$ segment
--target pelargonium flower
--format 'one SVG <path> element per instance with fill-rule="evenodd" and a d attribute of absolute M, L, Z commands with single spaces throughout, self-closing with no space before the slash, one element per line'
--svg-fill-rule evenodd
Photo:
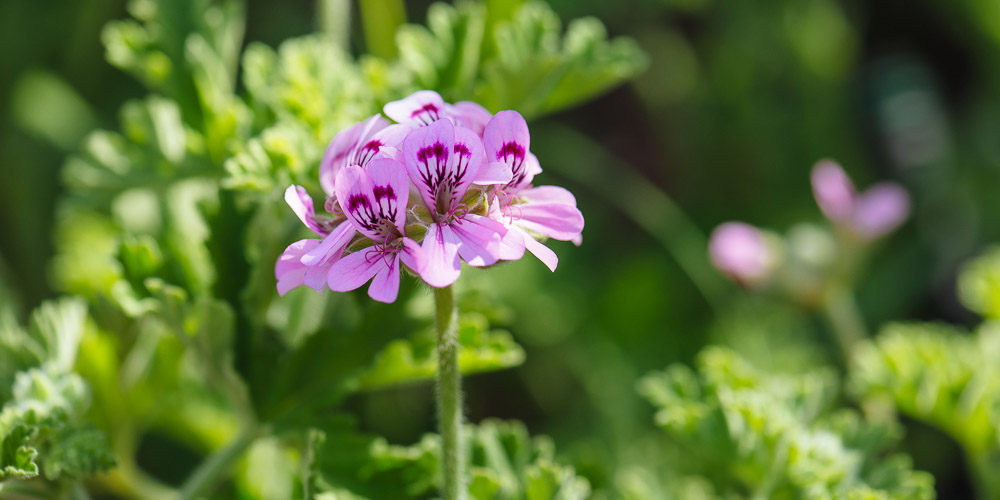
<path fill-rule="evenodd" d="M 741 222 L 727 222 L 717 226 L 710 237 L 709 248 L 709 255 L 713 265 L 732 280 L 745 286 L 755 286 L 766 280 L 774 269 L 775 257 L 773 251 L 769 247 L 761 230 L 749 224 Z"/>
<path fill-rule="evenodd" d="M 515 111 L 500 111 L 490 120 L 484 129 L 484 145 L 488 161 L 497 169 L 503 168 L 511 171 L 511 180 L 494 191 L 494 202 L 489 215 L 504 224 L 509 230 L 503 240 L 501 259 L 506 260 L 520 259 L 526 249 L 531 252 L 553 271 L 559 262 L 555 252 L 535 239 L 534 234 L 559 240 L 572 241 L 579 246 L 584 225 L 583 216 L 577 208 L 575 197 L 566 189 L 554 186 L 532 187 L 532 181 L 542 170 L 536 157 L 529 151 L 530 137 L 527 125 L 522 116 Z"/>
<path fill-rule="evenodd" d="M 423 243 L 427 261 L 421 276 L 429 284 L 436 287 L 448 286 L 458 278 L 461 266 L 460 257 L 473 266 L 481 267 L 496 264 L 500 254 L 500 240 L 508 232 L 503 224 L 471 212 L 464 199 L 472 183 L 495 184 L 510 182 L 511 173 L 494 165 L 484 165 L 485 159 L 482 143 L 472 130 L 455 126 L 448 120 L 438 120 L 425 127 L 412 130 L 403 142 L 402 153 L 411 181 L 415 184 L 431 219 Z"/>
<path fill-rule="evenodd" d="M 503 111 L 494 116 L 473 102 L 447 103 L 433 91 L 419 91 L 404 99 L 388 103 L 383 110 L 396 124 L 378 114 L 337 134 L 328 147 L 320 166 L 320 184 L 327 197 L 324 206 L 329 215 L 317 216 L 306 189 L 292 185 L 286 192 L 286 201 L 303 223 L 321 238 L 299 240 L 288 247 L 275 264 L 279 295 L 302 284 L 318 290 L 351 291 L 370 281 L 369 296 L 389 303 L 397 298 L 401 267 L 409 268 L 431 286 L 446 287 L 459 278 L 462 260 L 472 266 L 483 267 L 522 257 L 527 248 L 553 270 L 559 260 L 551 250 L 535 239 L 548 237 L 579 242 L 584 220 L 571 193 L 555 186 L 532 187 L 532 180 L 541 170 L 536 157 L 530 153 L 527 125 L 515 111 Z"/>
<path fill-rule="evenodd" d="M 864 240 L 875 239 L 892 231 L 905 221 L 909 213 L 909 198 L 905 190 L 897 184 L 889 182 L 880 183 L 858 195 L 852 182 L 840 165 L 830 160 L 822 160 L 813 167 L 811 181 L 815 199 L 821 210 L 830 221 L 854 235 Z"/>
<path fill-rule="evenodd" d="M 332 264 L 328 273 L 328 286 L 335 291 L 351 291 L 372 280 L 368 293 L 373 299 L 384 302 L 393 302 L 397 297 L 400 280 L 400 262 L 419 274 L 424 266 L 423 250 L 416 242 L 406 236 L 405 226 L 409 192 L 409 183 L 405 168 L 393 159 L 375 159 L 364 168 L 354 164 L 340 171 L 336 180 L 337 196 L 346 215 L 354 229 L 371 240 L 372 244 L 339 259 Z"/>

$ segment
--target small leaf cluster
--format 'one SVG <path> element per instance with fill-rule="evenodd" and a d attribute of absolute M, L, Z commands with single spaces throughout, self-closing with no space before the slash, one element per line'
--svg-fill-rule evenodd
<path fill-rule="evenodd" d="M 885 456 L 884 451 L 898 439 L 899 428 L 866 421 L 857 411 L 834 408 L 839 392 L 836 373 L 828 368 L 792 375 L 769 373 L 751 365 L 734 352 L 723 347 L 709 347 L 698 356 L 695 370 L 679 364 L 647 376 L 639 383 L 639 390 L 657 409 L 656 422 L 668 434 L 671 443 L 683 449 L 683 458 L 672 465 L 677 487 L 688 488 L 697 481 L 700 498 L 841 499 L 931 499 L 934 495 L 931 476 L 912 469 L 908 458 L 900 455 Z"/>

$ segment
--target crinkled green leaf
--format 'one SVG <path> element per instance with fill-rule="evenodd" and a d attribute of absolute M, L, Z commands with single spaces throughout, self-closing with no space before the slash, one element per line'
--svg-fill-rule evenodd
<path fill-rule="evenodd" d="M 480 82 L 476 90 L 476 99 L 489 109 L 516 109 L 526 116 L 531 117 L 559 110 L 593 97 L 634 76 L 646 66 L 646 57 L 633 41 L 626 39 L 607 40 L 607 34 L 601 22 L 591 17 L 570 22 L 566 35 L 561 35 L 561 24 L 555 13 L 542 2 L 529 2 L 519 8 L 513 20 L 498 24 L 493 34 L 497 57 L 484 63 Z"/>
<path fill-rule="evenodd" d="M 590 486 L 588 481 L 576 475 L 574 468 L 556 463 L 552 442 L 543 437 L 530 437 L 522 423 L 487 420 L 476 426 L 467 426 L 465 436 L 468 449 L 468 491 L 471 498 L 499 500 L 527 499 L 532 500 L 573 500 L 590 498 Z M 435 435 L 428 435 L 412 446 L 390 445 L 380 438 L 366 441 L 344 425 L 339 428 L 339 434 L 328 434 L 320 455 L 321 489 L 342 488 L 364 498 L 423 498 L 435 491 L 440 480 L 439 438 Z"/>
<path fill-rule="evenodd" d="M 397 43 L 402 64 L 413 76 L 413 87 L 437 89 L 447 98 L 459 99 L 470 94 L 479 69 L 481 45 L 484 36 L 485 8 L 478 3 L 462 2 L 455 7 L 442 3 L 431 4 L 427 14 L 427 27 L 416 25 L 404 25 L 397 33 Z"/>
<path fill-rule="evenodd" d="M 356 379 L 357 390 L 369 390 L 406 382 L 432 379 L 437 373 L 436 343 L 432 332 L 425 332 L 407 340 L 397 340 L 390 343 L 375 358 L 373 365 Z M 524 359 L 523 349 L 515 343 L 509 333 L 490 329 L 484 316 L 476 314 L 466 314 L 459 317 L 458 336 L 460 345 L 459 364 L 462 373 L 467 374 L 504 369 L 520 365 Z"/>
<path fill-rule="evenodd" d="M 774 374 L 754 367 L 729 350 L 711 346 L 699 355 L 696 371 L 676 364 L 664 372 L 648 375 L 641 382 L 638 390 L 658 408 L 656 421 L 684 451 L 682 462 L 674 465 L 677 476 L 703 476 L 715 489 L 714 493 L 703 492 L 703 498 L 726 498 L 749 490 L 768 498 L 859 498 L 928 499 L 934 496 L 931 476 L 914 470 L 900 458 L 883 459 L 881 454 L 897 437 L 898 430 L 865 422 L 857 412 L 846 410 L 830 413 L 830 408 L 838 393 L 835 373 L 822 369 L 795 375 Z M 632 489 L 655 487 L 656 482 L 633 480 Z"/>

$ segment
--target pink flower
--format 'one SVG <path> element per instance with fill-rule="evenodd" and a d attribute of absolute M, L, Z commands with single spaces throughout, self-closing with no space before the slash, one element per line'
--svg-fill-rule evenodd
<path fill-rule="evenodd" d="M 830 160 L 822 160 L 816 164 L 812 171 L 811 180 L 815 199 L 821 210 L 831 222 L 864 240 L 871 240 L 889 233 L 903 223 L 909 214 L 909 199 L 907 193 L 898 184 L 886 182 L 876 185 L 859 195 L 850 179 L 838 164 Z"/>
<path fill-rule="evenodd" d="M 418 91 L 403 99 L 388 103 L 384 106 L 383 110 L 386 115 L 400 124 L 412 128 L 426 126 L 440 119 L 448 119 L 455 125 L 470 129 L 481 138 L 485 127 L 492 115 L 487 110 L 477 103 L 466 101 L 450 104 L 446 103 L 438 93 L 430 90 Z"/>
<path fill-rule="evenodd" d="M 321 218 L 316 216 L 311 198 L 303 187 L 292 185 L 285 191 L 285 200 L 302 222 L 322 239 L 306 239 L 298 241 L 287 247 L 277 262 L 275 268 L 278 292 L 281 297 L 293 288 L 304 285 L 317 290 L 322 290 L 326 283 L 328 270 L 340 256 L 354 234 L 354 230 L 350 223 L 343 218 Z"/>
<path fill-rule="evenodd" d="M 541 171 L 537 158 L 528 151 L 529 139 L 526 123 L 518 113 L 507 110 L 494 116 L 481 106 L 471 102 L 447 103 L 434 91 L 419 91 L 404 99 L 388 103 L 383 110 L 396 124 L 377 114 L 341 132 L 331 141 L 320 166 L 320 183 L 327 196 L 325 207 L 330 216 L 318 216 L 304 187 L 290 185 L 284 197 L 296 216 L 321 239 L 303 239 L 288 246 L 274 265 L 279 295 L 303 285 L 319 290 L 349 291 L 371 282 L 367 292 L 373 299 L 390 303 L 397 298 L 401 266 L 407 266 L 431 286 L 442 287 L 455 283 L 460 274 L 462 260 L 477 268 L 522 257 L 527 248 L 554 271 L 558 261 L 554 253 L 535 239 L 545 237 L 579 242 L 584 220 L 571 193 L 555 186 L 532 187 L 532 179 Z M 405 229 L 417 226 L 425 230 L 419 242 L 408 236 Z"/>
<path fill-rule="evenodd" d="M 567 241 L 580 244 L 584 220 L 582 215 L 576 207 L 576 200 L 570 192 L 561 187 L 547 186 L 532 187 L 533 178 L 542 171 L 536 157 L 529 152 L 530 140 L 527 124 L 521 115 L 515 111 L 501 111 L 490 120 L 484 129 L 484 148 L 492 169 L 510 171 L 511 180 L 495 190 L 495 204 L 491 207 L 490 216 L 504 224 L 509 229 L 502 242 L 501 260 L 515 260 L 522 257 L 526 248 L 554 272 L 559 259 L 552 250 L 538 241 L 533 235 Z"/>
<path fill-rule="evenodd" d="M 713 232 L 710 238 L 709 249 L 709 256 L 714 266 L 733 280 L 746 286 L 754 286 L 764 281 L 770 274 L 773 268 L 774 257 L 771 252 L 761 231 L 752 225 L 740 222 L 727 222 L 718 226 Z"/>
<path fill-rule="evenodd" d="M 483 145 L 475 133 L 462 127 L 456 127 L 448 120 L 438 120 L 426 126 L 411 131 L 402 144 L 402 154 L 409 177 L 416 187 L 432 219 L 423 242 L 427 260 L 421 276 L 429 284 L 436 287 L 448 286 L 458 279 L 461 266 L 460 257 L 473 266 L 481 267 L 495 264 L 499 257 L 500 238 L 508 231 L 503 225 L 486 217 L 470 213 L 469 209 L 462 201 L 474 181 L 489 183 L 504 183 L 510 181 L 509 174 L 483 167 L 484 160 Z"/>
<path fill-rule="evenodd" d="M 327 284 L 331 290 L 343 292 L 353 290 L 370 281 L 369 296 L 381 302 L 393 302 L 397 298 L 400 279 L 400 263 L 404 264 L 415 272 L 420 273 L 424 266 L 424 257 L 422 248 L 405 234 L 406 213 L 409 195 L 409 182 L 404 167 L 393 159 L 374 159 L 364 168 L 353 165 L 339 171 L 336 181 L 337 196 L 348 219 L 356 231 L 372 240 L 372 245 L 345 256 L 334 262 L 329 269 Z"/>

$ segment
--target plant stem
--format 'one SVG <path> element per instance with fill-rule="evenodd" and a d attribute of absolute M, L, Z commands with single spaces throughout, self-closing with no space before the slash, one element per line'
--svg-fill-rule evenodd
<path fill-rule="evenodd" d="M 405 7 L 402 0 L 360 0 L 359 7 L 368 54 L 388 60 L 395 59 L 397 55 L 396 38 L 396 32 L 398 27 L 406 22 L 406 16 Z"/>
<path fill-rule="evenodd" d="M 243 454 L 263 433 L 262 429 L 258 427 L 249 427 L 242 430 L 235 439 L 208 457 L 189 477 L 182 486 L 177 500 L 191 500 L 203 497 L 217 482 L 222 474 L 227 473 L 234 462 L 240 458 Z"/>
<path fill-rule="evenodd" d="M 443 288 L 435 288 L 437 344 L 439 366 L 437 382 L 437 406 L 442 447 L 442 462 L 443 486 L 442 493 L 444 500 L 460 500 L 464 498 L 464 471 L 465 461 L 462 434 L 462 408 L 461 375 L 458 363 L 457 315 L 452 288 L 448 286 Z"/>
<path fill-rule="evenodd" d="M 848 367 L 854 347 L 861 341 L 867 337 L 867 331 L 854 296 L 850 291 L 842 287 L 835 287 L 828 291 L 824 299 L 823 308 L 830 325 L 843 359 L 845 368 Z"/>
<path fill-rule="evenodd" d="M 348 0 L 318 0 L 317 7 L 317 16 L 320 30 L 327 35 L 332 42 L 342 49 L 347 50 L 350 33 L 350 20 L 351 2 Z"/>

